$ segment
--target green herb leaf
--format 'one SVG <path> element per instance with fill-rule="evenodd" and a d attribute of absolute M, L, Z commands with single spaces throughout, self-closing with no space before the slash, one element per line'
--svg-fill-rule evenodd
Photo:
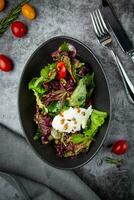
<path fill-rule="evenodd" d="M 58 48 L 62 51 L 67 51 L 68 52 L 69 51 L 69 47 L 67 42 L 65 42 Z"/>
<path fill-rule="evenodd" d="M 110 157 L 106 157 L 105 160 L 107 163 L 112 164 L 119 165 L 123 164 L 123 159 L 115 159 Z"/>
<path fill-rule="evenodd" d="M 56 114 L 60 112 L 62 107 L 61 103 L 59 101 L 55 101 L 51 103 L 48 107 L 48 112 L 51 113 L 55 113 Z"/>

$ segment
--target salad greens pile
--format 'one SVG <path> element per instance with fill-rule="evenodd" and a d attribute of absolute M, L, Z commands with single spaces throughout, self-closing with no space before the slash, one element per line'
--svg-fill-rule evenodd
<path fill-rule="evenodd" d="M 76 50 L 74 46 L 68 43 L 64 42 L 56 51 L 52 53 L 53 62 L 43 67 L 40 73 L 39 77 L 34 77 L 29 83 L 28 88 L 33 91 L 36 99 L 36 111 L 34 119 L 38 127 L 36 132 L 33 137 L 34 141 L 39 140 L 43 143 L 41 144 L 46 144 L 50 142 L 56 147 L 57 155 L 62 157 L 75 156 L 81 152 L 88 150 L 90 145 L 99 129 L 104 123 L 107 117 L 107 113 L 92 108 L 91 101 L 92 94 L 95 87 L 94 74 L 90 68 L 86 64 L 82 62 L 77 58 L 77 54 Z M 87 111 L 87 110 L 91 106 L 91 114 L 87 120 L 85 116 Z M 75 119 L 68 118 L 75 113 L 78 108 L 78 115 L 77 113 Z M 86 126 L 82 129 L 82 120 L 80 119 L 86 120 Z M 71 123 L 68 121 L 74 120 L 75 126 L 70 128 Z M 60 123 L 60 126 L 53 125 L 56 120 L 56 124 Z M 69 123 L 64 124 L 66 119 Z M 73 131 L 74 127 L 77 131 Z M 65 116 L 69 117 L 67 118 Z"/>

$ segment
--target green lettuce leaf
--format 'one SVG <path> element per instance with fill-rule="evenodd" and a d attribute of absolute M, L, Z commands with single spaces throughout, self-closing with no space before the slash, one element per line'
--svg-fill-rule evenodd
<path fill-rule="evenodd" d="M 42 95 L 47 91 L 42 87 L 43 77 L 38 77 L 40 78 L 35 77 L 37 78 L 34 78 L 30 81 L 28 86 L 29 90 L 31 90 L 35 91 L 40 94 Z"/>
<path fill-rule="evenodd" d="M 51 63 L 53 64 L 49 64 L 42 69 L 40 73 L 40 76 L 43 77 L 43 82 L 49 82 L 54 79 L 55 79 L 57 73 L 56 70 L 56 63 Z"/>
<path fill-rule="evenodd" d="M 97 132 L 99 128 L 100 127 L 104 124 L 105 120 L 106 119 L 108 115 L 107 112 L 104 112 L 93 109 L 90 120 L 90 124 L 89 127 L 88 126 L 85 130 L 84 129 L 82 134 L 73 134 L 71 137 L 71 141 L 75 144 L 77 144 L 81 143 L 85 144 L 92 140 L 95 135 Z"/>
<path fill-rule="evenodd" d="M 75 144 L 77 144 L 82 142 L 86 139 L 85 138 L 83 134 L 73 134 L 71 137 L 71 141 Z"/>
<path fill-rule="evenodd" d="M 104 112 L 93 109 L 91 116 L 91 120 L 90 118 L 91 122 L 90 125 L 88 129 L 83 131 L 84 135 L 90 137 L 88 138 L 93 138 L 96 133 L 97 132 L 99 127 L 100 127 L 104 124 L 105 120 L 106 119 L 108 115 L 107 112 Z"/>
<path fill-rule="evenodd" d="M 70 106 L 75 107 L 79 106 L 83 106 L 85 104 L 86 98 L 87 93 L 86 86 L 84 79 L 80 79 L 79 83 L 78 84 L 70 98 L 69 101 Z"/>
<path fill-rule="evenodd" d="M 43 87 L 42 84 L 44 82 L 49 82 L 54 79 L 55 79 L 57 73 L 56 72 L 56 63 L 51 63 L 53 64 L 49 64 L 42 69 L 40 73 L 40 77 L 36 77 L 31 80 L 28 85 L 29 90 L 37 91 L 35 92 L 43 95 L 46 91 Z"/>
<path fill-rule="evenodd" d="M 70 51 L 69 48 L 69 44 L 66 42 L 65 42 L 58 48 L 62 51 Z"/>
<path fill-rule="evenodd" d="M 37 104 L 42 111 L 46 113 L 47 111 L 48 113 L 48 110 L 45 105 L 41 102 L 41 98 L 45 93 L 47 90 L 42 86 L 43 82 L 49 82 L 54 79 L 55 79 L 57 73 L 56 72 L 56 63 L 51 63 L 53 64 L 49 64 L 42 69 L 40 73 L 40 77 L 36 77 L 31 80 L 28 85 L 29 90 L 33 90 L 34 94 L 35 95 Z"/>
<path fill-rule="evenodd" d="M 38 77 L 34 78 L 30 81 L 28 86 L 29 90 L 33 90 L 34 94 L 36 98 L 36 102 L 40 109 L 42 109 L 42 111 L 46 113 L 47 112 L 47 108 L 45 106 L 41 101 L 40 99 L 42 96 L 46 91 L 42 86 L 42 79 L 43 81 L 42 77 L 36 78 Z"/>
<path fill-rule="evenodd" d="M 79 80 L 78 84 L 70 98 L 69 101 L 70 106 L 74 107 L 79 106 L 84 106 L 86 101 L 87 95 L 89 99 L 89 96 L 91 96 L 92 92 L 94 89 L 94 73 L 91 74 L 87 74 L 86 76 Z M 90 84 L 89 90 L 88 88 L 88 93 L 87 90 L 87 86 L 89 86 Z"/>
<path fill-rule="evenodd" d="M 44 82 L 48 82 L 54 79 L 55 79 L 56 75 L 56 63 L 51 63 L 53 64 L 49 64 L 42 69 L 40 73 L 40 77 L 36 77 L 31 80 L 28 85 L 29 90 L 33 90 L 39 93 L 39 94 L 43 94 L 47 91 L 42 87 L 42 83 Z"/>
<path fill-rule="evenodd" d="M 36 102 L 39 108 L 43 110 L 42 111 L 45 113 L 48 113 L 48 109 L 47 108 L 42 102 L 39 95 L 36 91 L 32 90 L 34 91 L 34 94 L 36 98 Z"/>

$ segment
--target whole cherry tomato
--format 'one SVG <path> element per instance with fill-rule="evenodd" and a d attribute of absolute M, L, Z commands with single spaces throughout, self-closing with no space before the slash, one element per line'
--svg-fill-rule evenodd
<path fill-rule="evenodd" d="M 2 11 L 5 7 L 5 0 L 0 0 L 0 11 Z"/>
<path fill-rule="evenodd" d="M 11 70 L 12 70 L 13 66 L 13 64 L 11 60 L 11 59 L 6 56 L 2 54 L 0 54 L 0 70 L 7 72 Z"/>
<path fill-rule="evenodd" d="M 114 144 L 113 144 L 112 148 L 112 152 L 118 155 L 124 154 L 128 149 L 128 145 L 127 141 L 122 139 L 123 140 L 119 140 Z"/>
<path fill-rule="evenodd" d="M 59 79 L 67 77 L 66 76 L 66 66 L 64 62 L 58 62 L 57 65 L 58 74 L 57 77 Z"/>
<path fill-rule="evenodd" d="M 16 21 L 11 24 L 11 28 L 12 32 L 14 35 L 15 36 L 19 38 L 24 37 L 25 36 L 27 32 L 27 28 L 25 24 L 23 22 L 19 21 Z"/>
<path fill-rule="evenodd" d="M 34 7 L 27 3 L 28 4 L 24 4 L 22 7 L 22 12 L 23 16 L 30 20 L 33 20 L 36 16 L 36 12 L 34 8 Z"/>

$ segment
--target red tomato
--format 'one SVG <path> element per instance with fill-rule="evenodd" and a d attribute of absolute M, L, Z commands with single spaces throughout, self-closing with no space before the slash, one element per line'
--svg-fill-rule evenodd
<path fill-rule="evenodd" d="M 27 32 L 27 28 L 25 24 L 23 22 L 19 21 L 16 21 L 11 24 L 11 28 L 13 35 L 19 38 L 24 37 L 25 36 Z"/>
<path fill-rule="evenodd" d="M 66 76 L 66 67 L 64 62 L 58 62 L 57 65 L 58 74 L 57 78 L 59 79 L 67 77 Z"/>
<path fill-rule="evenodd" d="M 0 70 L 7 72 L 11 70 L 12 70 L 13 66 L 13 64 L 11 60 L 11 59 L 4 55 L 0 54 Z"/>
<path fill-rule="evenodd" d="M 118 155 L 124 154 L 128 149 L 128 145 L 127 141 L 122 139 L 123 140 L 119 140 L 114 144 L 113 144 L 112 148 L 112 152 Z"/>

